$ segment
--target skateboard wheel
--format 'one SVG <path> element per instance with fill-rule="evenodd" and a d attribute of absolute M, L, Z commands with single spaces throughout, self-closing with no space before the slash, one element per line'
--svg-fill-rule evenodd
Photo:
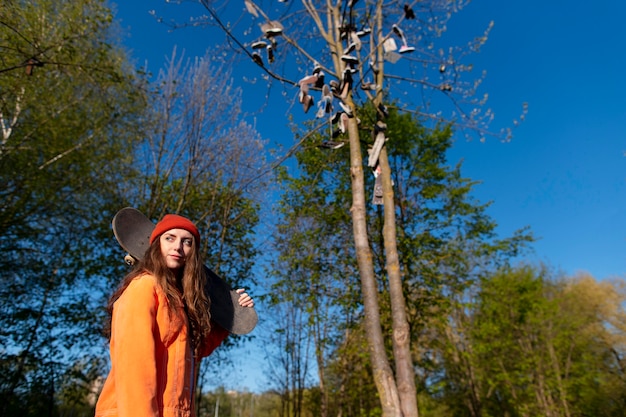
<path fill-rule="evenodd" d="M 131 266 L 134 265 L 134 264 L 136 260 L 130 254 L 126 254 L 124 258 L 125 263 Z"/>

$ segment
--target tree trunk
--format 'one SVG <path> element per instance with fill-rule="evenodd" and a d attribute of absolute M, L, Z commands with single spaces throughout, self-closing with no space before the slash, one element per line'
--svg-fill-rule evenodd
<path fill-rule="evenodd" d="M 351 210 L 355 248 L 361 283 L 365 317 L 366 334 L 368 341 L 374 379 L 379 394 L 383 417 L 402 417 L 397 388 L 385 350 L 381 327 L 378 299 L 378 288 L 374 272 L 372 256 L 367 233 L 363 165 L 356 118 L 350 118 L 349 122 L 350 156 L 352 195 L 352 205 Z"/>
<path fill-rule="evenodd" d="M 379 158 L 383 187 L 384 221 L 383 235 L 386 260 L 386 268 L 389 281 L 390 300 L 392 313 L 393 340 L 393 349 L 396 368 L 396 381 L 402 410 L 404 417 L 418 417 L 417 395 L 415 383 L 415 376 L 410 347 L 410 331 L 406 311 L 406 304 L 404 296 L 397 245 L 395 208 L 393 188 L 389 163 L 385 145 L 383 146 Z"/>

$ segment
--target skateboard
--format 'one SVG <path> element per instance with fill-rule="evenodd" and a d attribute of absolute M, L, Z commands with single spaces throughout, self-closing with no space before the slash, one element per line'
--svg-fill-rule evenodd
<path fill-rule="evenodd" d="M 251 333 L 258 321 L 258 317 L 254 308 L 240 306 L 238 302 L 239 294 L 231 288 L 229 284 L 205 265 L 205 269 L 208 280 L 207 290 L 211 303 L 210 311 L 212 319 L 231 333 L 241 335 Z M 127 253 L 124 259 L 126 263 L 132 265 L 136 261 L 142 259 L 149 246 L 149 238 L 155 226 L 153 222 L 137 209 L 126 207 L 117 212 L 112 221 L 112 226 L 115 237 L 119 244 Z"/>

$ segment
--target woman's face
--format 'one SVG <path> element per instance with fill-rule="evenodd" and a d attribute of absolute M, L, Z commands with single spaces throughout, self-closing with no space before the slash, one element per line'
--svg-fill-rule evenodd
<path fill-rule="evenodd" d="M 193 236 L 189 231 L 182 229 L 172 229 L 163 233 L 160 237 L 160 242 L 161 252 L 168 268 L 175 270 L 183 267 L 191 251 L 193 243 Z"/>

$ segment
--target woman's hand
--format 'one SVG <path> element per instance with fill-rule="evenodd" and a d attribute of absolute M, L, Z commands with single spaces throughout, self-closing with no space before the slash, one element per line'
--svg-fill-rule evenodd
<path fill-rule="evenodd" d="M 252 298 L 245 291 L 245 289 L 237 289 L 236 291 L 239 295 L 239 297 L 238 302 L 240 306 L 245 307 L 254 307 L 254 302 Z"/>

